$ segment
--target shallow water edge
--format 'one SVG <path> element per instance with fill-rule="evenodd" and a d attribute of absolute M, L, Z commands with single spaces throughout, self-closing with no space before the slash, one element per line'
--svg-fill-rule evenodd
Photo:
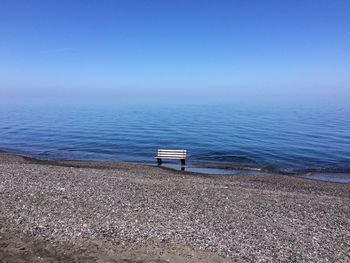
<path fill-rule="evenodd" d="M 274 172 L 266 169 L 246 166 L 226 165 L 199 164 L 193 164 L 182 166 L 173 162 L 163 163 L 160 168 L 170 169 L 176 171 L 188 172 L 198 174 L 215 175 L 236 176 L 234 175 L 257 176 L 268 176 L 277 174 L 281 174 L 294 177 L 307 179 L 321 181 L 337 183 L 350 183 L 350 173 L 328 173 L 324 172 L 292 173 Z M 49 159 L 45 158 L 41 159 L 36 158 L 27 154 L 16 153 L 0 150 L 0 153 L 4 153 L 9 155 L 22 157 L 27 158 L 36 162 L 51 163 L 55 164 L 57 162 L 68 162 L 91 163 L 91 161 L 81 160 L 69 160 Z M 125 162 L 96 161 L 92 161 L 98 164 L 112 163 L 116 164 L 123 163 L 137 164 L 149 166 L 157 166 L 157 163 Z"/>

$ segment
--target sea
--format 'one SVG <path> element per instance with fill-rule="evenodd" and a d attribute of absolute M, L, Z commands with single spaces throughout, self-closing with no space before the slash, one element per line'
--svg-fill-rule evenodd
<path fill-rule="evenodd" d="M 0 98 L 0 150 L 41 159 L 115 161 L 131 162 L 156 165 L 155 156 L 158 149 L 184 149 L 188 151 L 187 170 L 192 171 L 229 174 L 238 173 L 258 173 L 265 174 L 278 172 L 293 175 L 301 175 L 327 181 L 350 182 L 350 104 L 345 100 L 319 99 L 285 99 L 238 98 L 210 100 L 155 98 L 106 98 L 102 99 L 82 98 L 32 98 L 28 99 Z M 169 160 L 169 167 L 178 167 L 177 163 Z"/>

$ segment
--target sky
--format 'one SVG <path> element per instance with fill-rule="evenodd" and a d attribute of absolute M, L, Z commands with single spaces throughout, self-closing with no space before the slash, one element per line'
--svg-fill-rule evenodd
<path fill-rule="evenodd" d="M 78 1 L 56 0 L 33 1 L 23 0 L 0 0 L 0 97 L 34 97 L 38 96 L 89 97 L 197 97 L 282 96 L 350 96 L 350 0 L 331 0 L 238 1 L 232 0 L 90 0 Z"/>

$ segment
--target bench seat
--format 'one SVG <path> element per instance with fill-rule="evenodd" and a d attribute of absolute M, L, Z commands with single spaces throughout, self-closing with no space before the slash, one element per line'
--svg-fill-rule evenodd
<path fill-rule="evenodd" d="M 172 159 L 179 160 L 181 161 L 181 165 L 185 165 L 185 161 L 187 157 L 187 150 L 172 150 L 158 149 L 157 155 L 155 158 L 157 159 L 158 165 L 161 165 L 162 161 L 162 159 Z"/>

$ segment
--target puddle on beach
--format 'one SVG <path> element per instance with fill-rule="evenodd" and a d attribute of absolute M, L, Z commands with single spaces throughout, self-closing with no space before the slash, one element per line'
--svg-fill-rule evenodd
<path fill-rule="evenodd" d="M 264 176 L 273 174 L 265 171 L 253 170 L 236 169 L 212 168 L 204 167 L 190 166 L 186 166 L 184 171 L 204 174 L 221 175 L 259 175 Z M 350 183 L 350 173 L 314 173 L 310 174 L 297 176 L 303 178 L 321 181 L 331 182 L 344 183 Z M 168 168 L 180 171 L 181 170 L 181 166 L 177 164 L 164 164 L 161 166 Z"/>
<path fill-rule="evenodd" d="M 301 177 L 309 179 L 324 181 L 330 182 L 345 183 L 350 183 L 350 174 L 348 173 L 314 173 L 314 174 L 302 176 Z"/>
<path fill-rule="evenodd" d="M 180 165 L 172 164 L 164 164 L 161 166 L 168 168 L 180 171 L 182 170 L 187 172 L 199 173 L 203 174 L 224 175 L 238 175 L 236 174 L 245 175 L 269 175 L 271 174 L 263 171 L 253 170 L 234 169 L 214 168 L 203 167 L 191 166 L 186 166 L 184 170 L 182 169 Z"/>

